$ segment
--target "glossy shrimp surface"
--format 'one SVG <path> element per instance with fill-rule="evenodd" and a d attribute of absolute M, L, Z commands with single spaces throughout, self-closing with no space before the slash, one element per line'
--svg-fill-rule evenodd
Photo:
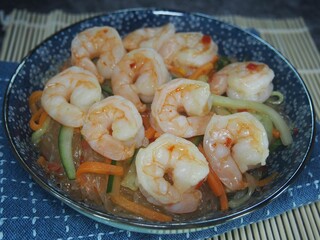
<path fill-rule="evenodd" d="M 46 84 L 44 88 L 41 100 L 41 103 L 46 112 L 56 121 L 63 125 L 71 127 L 82 127 L 86 113 L 90 106 L 101 99 L 101 88 L 98 80 L 95 75 L 88 71 L 78 67 L 74 66 L 61 72 L 49 80 Z"/>
<path fill-rule="evenodd" d="M 134 150 L 142 145 L 144 140 L 144 129 L 142 123 L 142 119 L 139 113 L 133 104 L 128 100 L 120 96 L 111 96 L 100 101 L 91 106 L 88 112 L 81 132 L 85 139 L 94 150 L 104 156 L 114 160 L 124 160 L 129 158 L 134 154 Z"/>
<path fill-rule="evenodd" d="M 159 51 L 160 55 L 164 58 L 165 63 L 167 64 L 169 68 L 173 67 L 180 70 L 186 76 L 191 75 L 194 70 L 195 69 L 209 62 L 213 61 L 216 56 L 218 51 L 218 47 L 212 40 L 210 36 L 203 34 L 199 32 L 189 32 L 187 33 L 177 33 L 167 41 L 163 45 Z"/>
<path fill-rule="evenodd" d="M 201 192 L 195 188 L 207 175 L 209 171 L 208 163 L 203 155 L 193 143 L 182 138 L 169 134 L 164 134 L 146 148 L 139 150 L 136 159 L 136 166 L 137 174 L 140 190 L 146 197 L 149 202 L 165 207 L 166 210 L 177 213 L 183 213 L 192 212 L 197 209 L 202 197 Z"/>
<path fill-rule="evenodd" d="M 82 67 L 94 73 L 98 78 L 100 83 L 104 82 L 106 79 L 110 79 L 114 67 L 119 60 L 123 57 L 126 52 L 121 39 L 116 29 L 109 27 L 93 27 L 83 31 L 76 36 L 73 40 L 71 44 L 71 54 L 72 52 L 71 60 L 72 64 Z"/>
<path fill-rule="evenodd" d="M 124 37 L 123 42 L 125 48 L 129 51 L 139 48 L 152 48 L 158 51 L 165 42 L 174 35 L 175 31 L 175 26 L 170 23 L 160 27 L 158 27 L 140 28 L 130 33 L 126 36 Z"/>
<path fill-rule="evenodd" d="M 251 114 L 247 112 L 242 112 L 224 116 L 214 115 L 211 119 L 206 129 L 203 142 L 204 150 L 210 165 L 219 177 L 225 186 L 231 190 L 238 190 L 247 187 L 242 175 L 248 170 L 266 164 L 266 159 L 269 153 L 268 146 L 268 140 L 266 131 L 261 123 Z"/>
<path fill-rule="evenodd" d="M 151 103 L 153 99 L 157 87 L 160 86 L 171 79 L 170 75 L 160 55 L 154 50 L 150 48 L 139 48 L 126 54 L 116 66 L 112 75 L 111 83 L 114 94 L 120 95 L 128 99 L 133 102 L 140 112 L 146 111 L 146 107 L 145 103 Z"/>
<path fill-rule="evenodd" d="M 211 115 L 210 108 L 211 110 L 211 102 L 209 101 L 210 93 L 209 84 L 199 81 L 177 78 L 163 85 L 158 88 L 151 106 L 151 118 L 153 126 L 159 131 L 173 134 L 177 136 L 186 138 L 204 134 L 206 126 L 210 119 Z"/>
<path fill-rule="evenodd" d="M 213 76 L 209 81 L 210 87 L 212 92 L 220 95 L 226 92 L 229 98 L 240 99 L 255 101 L 258 102 L 263 102 L 268 99 L 273 89 L 272 81 L 274 77 L 274 72 L 266 64 L 257 62 L 236 62 L 228 65 L 213 75 Z"/>

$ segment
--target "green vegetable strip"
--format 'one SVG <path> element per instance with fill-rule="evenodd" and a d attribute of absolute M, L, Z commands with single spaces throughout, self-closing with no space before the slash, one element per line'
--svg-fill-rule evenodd
<path fill-rule="evenodd" d="M 109 175 L 108 180 L 107 187 L 107 191 L 105 192 L 110 193 L 111 193 L 113 189 L 113 185 L 115 178 L 114 180 L 115 176 L 113 175 Z M 112 160 L 111 163 L 111 165 L 116 165 L 116 161 L 114 160 Z"/>
<path fill-rule="evenodd" d="M 102 84 L 104 85 L 101 85 L 102 90 L 108 94 L 110 95 L 114 95 L 113 92 L 112 88 L 106 84 Z"/>
<path fill-rule="evenodd" d="M 45 133 L 46 133 L 49 127 L 51 121 L 49 116 L 48 118 L 47 116 L 47 118 L 44 122 L 42 127 L 34 132 L 32 133 L 31 140 L 33 144 L 38 144 L 40 142 L 41 138 L 44 134 Z"/>
<path fill-rule="evenodd" d="M 72 180 L 76 178 L 76 171 L 75 166 L 73 161 L 72 146 L 73 135 L 74 129 L 71 127 L 61 126 L 60 128 L 58 145 L 59 147 L 59 151 L 62 164 L 67 175 L 68 179 Z"/>
<path fill-rule="evenodd" d="M 245 100 L 238 100 L 240 99 L 235 100 L 230 98 L 216 95 L 212 94 L 211 97 L 212 104 L 215 106 L 219 106 L 231 108 L 256 110 L 257 111 L 268 115 L 272 121 L 274 125 L 280 132 L 280 137 L 283 144 L 283 145 L 287 146 L 291 144 L 293 140 L 288 126 L 280 114 L 270 107 L 261 103 L 254 102 Z"/>

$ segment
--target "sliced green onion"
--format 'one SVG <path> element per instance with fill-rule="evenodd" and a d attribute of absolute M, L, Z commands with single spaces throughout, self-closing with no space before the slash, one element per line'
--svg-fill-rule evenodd
<path fill-rule="evenodd" d="M 231 61 L 228 57 L 224 56 L 220 56 L 215 66 L 216 71 L 219 71 L 220 70 L 231 63 Z"/>
<path fill-rule="evenodd" d="M 273 91 L 270 96 L 266 101 L 266 103 L 268 103 L 274 105 L 281 105 L 279 104 L 283 103 L 284 99 L 284 97 L 282 93 L 278 91 Z"/>
<path fill-rule="evenodd" d="M 198 147 L 198 146 L 203 140 L 203 135 L 199 136 L 195 136 L 189 139 L 189 140 L 193 143 Z"/>
<path fill-rule="evenodd" d="M 113 187 L 115 179 L 116 176 L 112 175 L 109 175 L 108 179 L 107 188 L 106 192 L 109 193 L 111 193 L 113 191 Z M 117 161 L 113 160 L 111 161 L 111 165 L 117 165 Z"/>
<path fill-rule="evenodd" d="M 113 91 L 110 85 L 106 83 L 105 83 L 101 85 L 101 87 L 104 93 L 108 94 L 110 96 L 114 95 L 113 92 Z"/>
<path fill-rule="evenodd" d="M 274 125 L 280 132 L 280 136 L 282 143 L 286 146 L 290 145 L 293 141 L 290 130 L 288 126 L 280 114 L 270 107 L 264 104 L 245 100 L 233 99 L 226 97 L 212 94 L 211 97 L 212 105 L 215 106 L 220 106 L 230 108 L 243 109 L 247 109 L 254 110 L 261 113 L 267 114 L 270 118 Z"/>

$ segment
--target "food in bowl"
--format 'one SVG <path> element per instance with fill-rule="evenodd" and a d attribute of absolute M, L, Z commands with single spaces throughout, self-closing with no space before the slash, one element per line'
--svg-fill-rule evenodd
<path fill-rule="evenodd" d="M 79 201 L 102 207 L 105 211 L 115 214 L 158 221 L 177 221 L 187 219 L 214 211 L 225 211 L 229 208 L 235 208 L 248 201 L 255 190 L 268 184 L 276 177 L 276 173 L 265 177 L 268 153 L 280 143 L 287 146 L 292 143 L 291 130 L 277 107 L 283 101 L 280 91 L 274 91 L 272 81 L 275 73 L 265 64 L 255 61 L 240 62 L 227 56 L 219 56 L 217 45 L 210 36 L 199 32 L 176 32 L 174 25 L 170 23 L 160 27 L 135 30 L 122 39 L 116 29 L 109 26 L 89 28 L 78 34 L 71 43 L 70 50 L 72 54 L 70 62 L 66 63 L 59 73 L 47 81 L 43 90 L 32 92 L 29 103 L 32 116 L 29 126 L 34 130 L 32 141 L 39 147 L 40 155 L 38 163 L 63 191 Z"/>

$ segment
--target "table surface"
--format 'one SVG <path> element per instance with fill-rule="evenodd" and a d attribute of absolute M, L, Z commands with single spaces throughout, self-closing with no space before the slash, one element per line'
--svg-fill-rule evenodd
<path fill-rule="evenodd" d="M 51 1 L 43 0 L 41 4 L 37 3 L 33 4 L 34 1 L 13 0 L 0 4 L 0 11 L 3 11 L 4 15 L 0 15 L 0 22 L 5 22 L 5 17 L 10 15 L 13 9 L 25 9 L 31 12 L 48 13 L 57 9 L 73 13 L 80 13 L 110 11 L 131 7 L 159 7 L 180 10 L 198 12 L 214 15 L 226 16 L 225 20 L 233 21 L 235 15 L 247 17 L 262 18 L 286 19 L 291 18 L 298 19 L 297 24 L 299 24 L 299 19 L 303 20 L 311 34 L 312 40 L 317 48 L 320 49 L 320 18 L 317 9 L 320 9 L 320 1 L 306 1 L 302 2 L 294 0 L 276 1 L 268 4 L 265 0 L 257 2 L 251 1 L 246 1 L 245 4 L 240 4 L 240 1 L 194 1 L 187 4 L 181 4 L 182 1 L 174 0 L 163 4 L 149 0 L 133 1 L 127 2 L 123 0 L 117 1 L 110 3 L 106 1 L 62 1 Z M 269 225 L 269 230 L 273 230 L 274 225 L 278 225 L 286 230 L 288 224 L 297 223 L 291 228 L 293 235 L 295 226 L 301 233 L 309 231 L 298 223 L 303 220 L 307 212 L 319 213 L 320 202 L 315 205 L 308 205 L 304 208 L 299 208 L 275 218 L 270 221 L 264 221 L 231 231 L 223 235 L 214 237 L 216 239 L 221 239 L 225 238 L 236 239 L 242 236 L 243 232 L 255 234 L 255 232 L 260 230 L 267 231 Z M 287 57 L 292 60 L 309 87 L 317 94 L 315 89 L 319 89 L 319 80 L 314 86 L 314 80 L 319 74 L 320 66 L 319 68 L 320 59 L 318 54 L 316 64 L 312 65 L 302 62 L 294 56 L 290 56 L 288 50 L 285 46 L 281 51 L 289 54 Z M 265 39 L 272 41 L 275 35 L 266 28 L 262 34 Z M 1 47 L 4 39 L 5 33 L 3 30 L 0 34 L 0 41 Z M 241 19 L 241 17 L 237 21 L 242 19 L 245 26 L 252 27 L 249 22 L 245 22 L 248 18 Z M 316 105 L 316 111 L 319 121 L 320 106 Z M 315 224 L 319 224 L 319 217 L 315 220 Z M 304 42 L 307 46 L 307 50 L 310 42 Z M 22 51 L 15 52 L 24 55 Z M 284 47 L 280 44 L 277 48 Z M 298 25 L 296 29 L 304 29 L 299 27 Z M 5 52 L 1 51 L 3 57 Z M 286 233 L 287 237 L 292 235 Z M 19 57 L 13 61 L 21 59 Z M 291 222 L 292 218 L 296 220 Z M 258 25 L 253 24 L 256 28 Z M 5 58 L 1 60 L 9 60 Z M 308 236 L 303 234 L 300 236 Z M 228 18 L 229 15 L 233 17 Z"/>

